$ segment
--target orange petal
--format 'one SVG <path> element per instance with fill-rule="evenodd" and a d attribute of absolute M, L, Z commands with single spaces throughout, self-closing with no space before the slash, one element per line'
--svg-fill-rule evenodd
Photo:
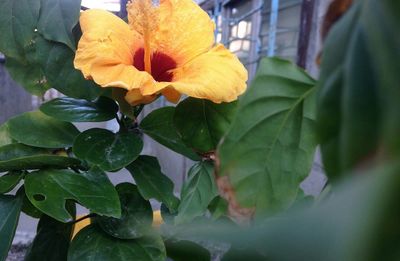
<path fill-rule="evenodd" d="M 74 62 L 75 67 L 83 72 L 85 78 L 90 78 L 103 87 L 121 87 L 129 90 L 133 88 L 137 88 L 142 82 L 147 81 L 152 77 L 140 71 L 133 67 L 133 56 L 137 49 L 143 44 L 139 34 L 129 29 L 129 26 L 121 19 L 108 11 L 92 9 L 81 13 L 80 23 L 83 34 L 79 42 Z M 132 80 L 138 78 L 137 82 Z"/>
<path fill-rule="evenodd" d="M 160 7 L 160 26 L 157 33 L 158 50 L 174 58 L 177 62 L 179 67 L 190 61 L 199 55 L 206 52 L 211 49 L 215 41 L 214 38 L 215 23 L 210 19 L 209 15 L 192 0 L 161 0 Z"/>
<path fill-rule="evenodd" d="M 174 103 L 178 103 L 181 97 L 181 94 L 173 88 L 168 87 L 164 89 L 163 89 L 161 93 L 169 102 Z"/>
<path fill-rule="evenodd" d="M 154 81 L 152 77 L 146 72 L 142 71 L 138 71 L 134 66 L 130 65 L 121 64 L 117 59 L 98 58 L 94 60 L 90 69 L 91 73 L 91 76 L 96 83 L 103 87 L 118 87 L 123 88 L 129 90 L 143 88 L 154 85 Z"/>
<path fill-rule="evenodd" d="M 174 71 L 174 80 L 168 87 L 172 88 L 181 93 L 192 97 L 211 100 L 216 103 L 229 102 L 236 100 L 238 96 L 246 90 L 246 82 L 248 78 L 248 74 L 245 68 L 235 55 L 234 55 L 222 45 L 218 45 L 208 52 L 197 57 L 183 67 L 179 68 Z M 141 89 L 142 95 L 148 95 L 162 91 L 163 85 L 154 84 Z"/>
<path fill-rule="evenodd" d="M 152 102 L 159 97 L 156 95 L 143 96 L 140 92 L 140 90 L 138 89 L 133 89 L 129 91 L 128 91 L 125 97 L 125 100 L 130 104 L 133 106 L 139 105 L 142 104 L 148 104 Z"/>
<path fill-rule="evenodd" d="M 161 0 L 158 7 L 152 5 L 150 0 L 136 0 L 127 5 L 129 23 L 132 29 L 140 33 L 145 38 L 145 42 L 149 42 L 149 47 L 153 53 L 157 51 L 172 57 L 176 62 L 178 67 L 183 65 L 199 55 L 208 51 L 214 43 L 214 33 L 215 25 L 207 13 L 203 10 L 192 0 Z M 150 35 L 146 36 L 147 31 Z"/>

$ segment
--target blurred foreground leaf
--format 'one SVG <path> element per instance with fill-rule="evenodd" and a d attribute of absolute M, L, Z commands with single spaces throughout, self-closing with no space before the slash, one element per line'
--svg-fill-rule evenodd
<path fill-rule="evenodd" d="M 400 10 L 398 1 L 388 0 L 375 1 L 364 0 L 354 2 L 352 7 L 335 25 L 329 34 L 324 47 L 319 85 L 318 104 L 318 131 L 324 163 L 328 176 L 332 179 L 338 178 L 361 166 L 368 166 L 379 161 L 381 157 L 391 157 L 393 153 L 400 155 L 400 118 L 398 118 L 400 94 L 399 88 L 400 76 L 398 69 L 400 65 L 400 35 L 399 31 L 400 23 Z"/>
<path fill-rule="evenodd" d="M 400 195 L 400 164 L 382 166 L 369 172 L 355 173 L 354 178 L 334 187 L 331 195 L 317 205 L 311 207 L 307 205 L 293 209 L 286 213 L 265 220 L 256 226 L 248 228 L 237 228 L 221 223 L 199 223 L 175 228 L 169 227 L 170 231 L 178 238 L 189 238 L 199 240 L 220 240 L 224 242 L 229 242 L 248 251 L 241 251 L 242 260 L 250 260 L 254 253 L 258 252 L 264 260 L 273 261 L 286 261 L 298 260 L 319 261 L 324 260 L 328 261 L 381 260 L 399 260 L 400 256 L 399 248 L 400 242 L 400 209 L 398 202 Z"/>
<path fill-rule="evenodd" d="M 190 241 L 181 240 L 183 241 L 176 241 L 170 240 L 165 242 L 166 249 L 168 257 L 175 261 L 210 261 L 211 257 L 210 252 L 206 249 L 199 245 Z"/>

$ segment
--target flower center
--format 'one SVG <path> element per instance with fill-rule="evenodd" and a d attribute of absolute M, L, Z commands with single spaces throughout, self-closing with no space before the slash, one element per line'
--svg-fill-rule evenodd
<path fill-rule="evenodd" d="M 154 52 L 151 56 L 150 62 L 151 68 L 151 74 L 156 81 L 161 82 L 171 82 L 173 79 L 173 73 L 169 71 L 177 68 L 177 64 L 174 59 L 167 55 L 163 53 L 159 52 Z M 136 51 L 134 55 L 133 64 L 135 68 L 141 71 L 148 71 L 145 67 L 145 52 L 144 48 L 141 48 Z"/>

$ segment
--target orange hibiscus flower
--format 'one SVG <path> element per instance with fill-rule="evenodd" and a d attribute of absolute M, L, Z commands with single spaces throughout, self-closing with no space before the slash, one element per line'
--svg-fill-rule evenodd
<path fill-rule="evenodd" d="M 178 102 L 182 94 L 197 98 L 207 99 L 217 103 L 233 101 L 246 90 L 247 71 L 234 54 L 233 54 L 222 45 L 218 44 L 214 46 L 214 34 L 215 24 L 201 8 L 191 0 L 161 0 L 159 5 L 154 5 L 151 0 L 136 0 L 127 4 L 128 18 L 128 24 L 121 19 L 109 12 L 101 10 L 89 10 L 81 13 L 80 22 L 83 34 L 79 42 L 74 63 L 76 68 L 82 71 L 86 79 L 92 79 L 102 87 L 119 87 L 127 90 L 126 100 L 133 105 L 151 102 L 162 94 L 171 102 Z"/>

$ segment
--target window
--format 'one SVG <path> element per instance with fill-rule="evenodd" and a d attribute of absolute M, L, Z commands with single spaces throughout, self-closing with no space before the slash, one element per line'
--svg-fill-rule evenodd
<path fill-rule="evenodd" d="M 201 6 L 212 16 L 217 25 L 216 36 L 217 42 L 221 42 L 237 55 L 249 70 L 250 78 L 254 76 L 260 58 L 264 56 L 277 56 L 294 61 L 297 59 L 301 9 L 302 0 L 206 0 L 201 2 Z"/>
<path fill-rule="evenodd" d="M 252 19 L 252 1 L 236 1 L 228 5 L 228 11 L 229 35 L 227 45 L 232 52 L 236 54 L 241 61 L 246 65 L 252 61 L 249 60 L 250 56 L 250 50 L 251 42 L 255 39 L 251 39 Z"/>
<path fill-rule="evenodd" d="M 301 0 L 279 0 L 278 19 L 275 34 L 275 43 L 273 52 L 275 56 L 277 56 L 295 61 L 297 54 L 297 46 L 299 34 L 299 27 L 301 11 Z M 268 52 L 270 31 L 271 4 L 271 0 L 265 1 L 265 3 L 262 14 L 262 22 L 260 38 L 261 38 L 261 54 L 267 54 Z"/>

